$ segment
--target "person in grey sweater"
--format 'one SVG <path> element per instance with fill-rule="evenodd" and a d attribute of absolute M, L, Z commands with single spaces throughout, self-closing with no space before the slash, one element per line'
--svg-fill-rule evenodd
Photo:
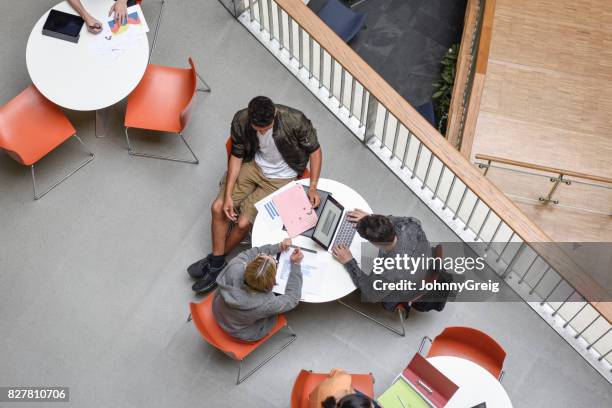
<path fill-rule="evenodd" d="M 291 244 L 291 240 L 287 239 L 279 244 L 267 245 L 260 247 L 255 247 L 244 251 L 231 260 L 219 274 L 216 280 L 218 287 L 213 300 L 212 308 L 213 314 L 220 327 L 231 336 L 244 341 L 256 341 L 266 336 L 276 324 L 277 315 L 292 309 L 296 307 L 301 298 L 302 278 L 300 263 L 303 257 L 299 248 L 295 248 L 290 258 L 291 262 L 291 269 L 284 295 L 275 295 L 272 290 L 276 280 L 277 263 L 276 258 L 277 253 L 288 250 Z"/>
<path fill-rule="evenodd" d="M 429 242 L 418 220 L 411 217 L 386 216 L 374 214 L 369 214 L 362 210 L 356 209 L 347 214 L 349 221 L 355 222 L 358 234 L 379 249 L 378 258 L 393 258 L 406 256 L 413 258 L 429 256 L 431 250 Z M 403 278 L 415 282 L 419 288 L 420 283 L 428 277 L 430 273 L 426 268 L 420 267 L 413 271 L 399 270 L 394 268 L 386 269 L 382 275 L 367 274 L 359 266 L 347 246 L 338 246 L 332 249 L 334 257 L 342 263 L 356 286 L 361 290 L 363 299 L 372 302 L 382 302 L 386 309 L 393 310 L 397 304 L 411 301 L 424 293 L 420 290 L 410 290 L 394 292 L 374 289 L 373 284 L 374 279 L 380 279 L 387 282 L 400 282 Z"/>

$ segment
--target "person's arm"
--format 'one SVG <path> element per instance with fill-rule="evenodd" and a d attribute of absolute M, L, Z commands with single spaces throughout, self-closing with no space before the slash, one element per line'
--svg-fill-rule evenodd
<path fill-rule="evenodd" d="M 88 12 L 82 4 L 80 0 L 68 0 L 68 2 L 77 13 L 82 17 L 85 22 L 88 31 L 94 34 L 96 34 L 102 31 L 102 23 L 89 14 Z"/>
<path fill-rule="evenodd" d="M 303 256 L 299 248 L 296 248 L 291 255 L 291 264 L 290 275 L 283 295 L 274 296 L 273 299 L 258 311 L 259 316 L 263 317 L 267 317 L 286 312 L 294 308 L 298 305 L 301 298 L 302 286 L 303 281 L 300 264 Z"/>
<path fill-rule="evenodd" d="M 242 158 L 237 157 L 232 154 L 230 157 L 228 164 L 228 169 L 226 177 L 223 208 L 225 214 L 231 221 L 236 221 L 237 217 L 234 207 L 232 196 L 232 192 L 239 173 L 242 165 Z"/>
<path fill-rule="evenodd" d="M 322 152 L 318 141 L 316 129 L 312 126 L 312 122 L 302 113 L 300 112 L 299 122 L 300 124 L 295 130 L 295 135 L 301 149 L 305 151 L 309 154 L 310 166 L 310 187 L 308 191 L 308 196 L 313 207 L 317 207 L 320 203 L 320 197 L 316 190 L 321 171 L 322 163 Z"/>
<path fill-rule="evenodd" d="M 322 163 L 322 152 L 320 146 L 318 149 L 311 153 L 309 157 L 310 163 L 310 183 L 308 192 L 308 196 L 313 207 L 315 208 L 319 206 L 320 202 L 320 197 L 317 191 L 317 187 L 321 171 Z"/>
<path fill-rule="evenodd" d="M 362 295 L 370 301 L 377 302 L 382 300 L 387 294 L 385 291 L 376 291 L 372 286 L 373 279 L 378 279 L 385 280 L 383 276 L 376 276 L 368 275 L 359 267 L 350 250 L 346 245 L 340 245 L 332 248 L 332 253 L 336 260 L 343 264 L 344 267 L 354 284 L 362 291 Z"/>

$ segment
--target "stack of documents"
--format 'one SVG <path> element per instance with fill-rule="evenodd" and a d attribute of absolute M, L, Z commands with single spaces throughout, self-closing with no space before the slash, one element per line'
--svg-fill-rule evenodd
<path fill-rule="evenodd" d="M 300 263 L 301 270 L 303 278 L 302 293 L 316 294 L 320 293 L 320 287 L 322 280 L 318 275 L 320 273 L 318 257 L 316 251 L 302 248 L 303 259 Z M 287 282 L 290 276 L 291 264 L 290 257 L 293 252 L 294 248 L 290 248 L 279 255 L 279 260 L 276 277 L 276 284 L 272 290 L 278 294 L 284 294 L 286 289 Z"/>
<path fill-rule="evenodd" d="M 141 42 L 146 41 L 146 34 L 149 29 L 139 4 L 127 8 L 128 18 L 124 21 L 118 24 L 112 17 L 106 17 L 102 25 L 102 32 L 96 35 L 94 41 L 91 42 L 91 51 L 98 57 L 104 58 L 107 62 L 111 62 L 117 59 L 124 51 L 133 49 L 139 46 Z"/>

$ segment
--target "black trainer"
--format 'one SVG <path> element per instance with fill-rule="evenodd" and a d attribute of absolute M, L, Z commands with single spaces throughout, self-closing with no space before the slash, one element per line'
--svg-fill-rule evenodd
<path fill-rule="evenodd" d="M 204 277 L 206 273 L 205 272 L 208 266 L 210 254 L 204 258 L 194 263 L 187 268 L 187 273 L 188 271 L 189 276 L 195 279 L 200 279 Z"/>
<path fill-rule="evenodd" d="M 204 294 L 212 290 L 217 286 L 216 279 L 221 270 L 228 264 L 225 261 L 222 266 L 217 268 L 213 268 L 207 263 L 204 269 L 204 277 L 200 279 L 193 284 L 192 289 L 197 294 Z"/>

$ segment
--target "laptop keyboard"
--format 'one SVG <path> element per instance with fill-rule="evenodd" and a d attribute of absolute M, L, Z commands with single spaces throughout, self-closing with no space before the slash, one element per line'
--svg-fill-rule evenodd
<path fill-rule="evenodd" d="M 334 241 L 333 247 L 343 244 L 349 246 L 351 245 L 353 239 L 356 232 L 356 224 L 348 220 L 346 212 L 338 228 L 338 232 Z"/>

